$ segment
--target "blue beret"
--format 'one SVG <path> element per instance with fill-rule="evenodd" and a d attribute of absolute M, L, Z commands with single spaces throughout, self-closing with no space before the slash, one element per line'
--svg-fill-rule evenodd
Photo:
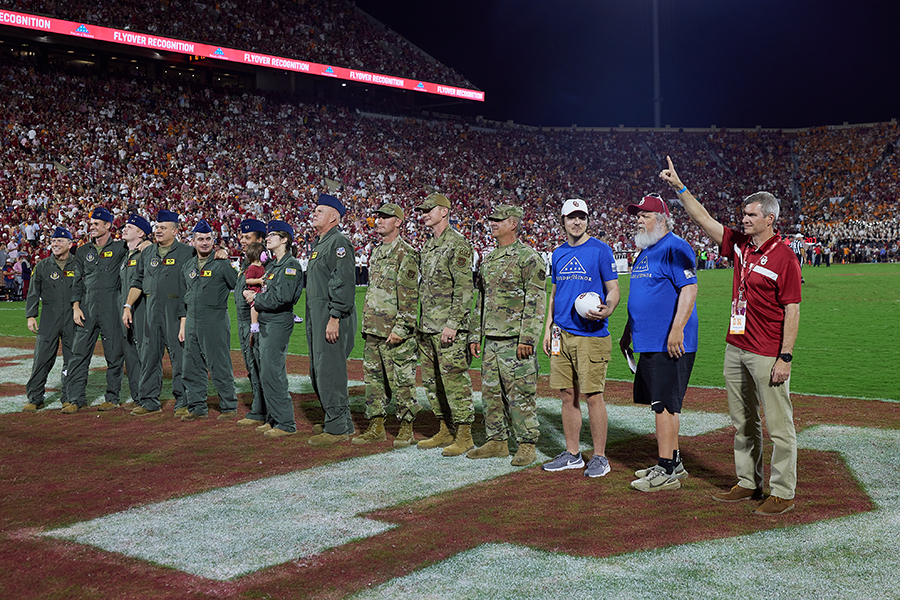
<path fill-rule="evenodd" d="M 321 194 L 318 199 L 317 205 L 322 205 L 329 206 L 337 210 L 342 218 L 346 214 L 346 209 L 339 199 L 333 196 L 326 194 Z"/>
<path fill-rule="evenodd" d="M 268 222 L 268 233 L 276 232 L 280 231 L 288 234 L 293 241 L 294 238 L 294 231 L 292 227 L 286 222 L 281 220 L 272 220 Z"/>
<path fill-rule="evenodd" d="M 205 219 L 200 219 L 191 232 L 196 233 L 212 233 L 212 229 L 208 223 Z"/>
<path fill-rule="evenodd" d="M 260 220 L 252 219 L 246 219 L 240 222 L 240 229 L 241 233 L 245 233 L 256 232 L 266 234 L 267 232 L 266 224 Z"/>
<path fill-rule="evenodd" d="M 130 224 L 135 226 L 142 230 L 145 235 L 149 235 L 152 231 L 152 227 L 148 221 L 139 215 L 132 213 L 126 222 L 126 224 Z"/>
<path fill-rule="evenodd" d="M 96 207 L 91 214 L 91 218 L 94 219 L 103 220 L 112 223 L 114 219 L 112 215 L 106 208 L 102 207 Z"/>
<path fill-rule="evenodd" d="M 71 232 L 65 228 L 57 226 L 51 237 L 54 238 L 62 238 L 73 239 Z"/>
<path fill-rule="evenodd" d="M 164 209 L 159 211 L 156 221 L 159 222 L 170 222 L 179 223 L 179 216 L 177 213 Z"/>

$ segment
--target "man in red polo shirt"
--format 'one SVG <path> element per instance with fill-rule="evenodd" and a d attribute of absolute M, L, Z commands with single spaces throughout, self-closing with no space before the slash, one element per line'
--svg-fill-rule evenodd
<path fill-rule="evenodd" d="M 770 495 L 754 512 L 763 515 L 783 514 L 793 509 L 796 484 L 797 448 L 789 388 L 792 353 L 798 330 L 801 295 L 800 265 L 790 248 L 783 243 L 774 225 L 780 210 L 779 201 L 769 192 L 755 192 L 743 201 L 743 232 L 727 228 L 713 218 L 680 181 L 671 160 L 667 157 L 669 167 L 659 174 L 675 191 L 688 214 L 721 249 L 721 255 L 732 260 L 734 265 L 731 317 L 724 362 L 724 372 L 730 413 L 735 429 L 734 453 L 738 483 L 729 491 L 716 493 L 713 497 L 716 501 L 729 502 L 762 498 L 763 476 L 763 441 L 759 408 L 763 409 L 774 448 L 771 464 Z"/>

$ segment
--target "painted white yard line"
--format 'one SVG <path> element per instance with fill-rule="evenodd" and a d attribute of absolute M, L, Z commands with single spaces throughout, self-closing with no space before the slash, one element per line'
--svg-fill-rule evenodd
<path fill-rule="evenodd" d="M 896 484 L 896 462 L 900 431 L 865 428 L 821 426 L 805 430 L 797 437 L 800 447 L 839 451 L 879 508 L 874 512 L 801 526 L 600 559 L 555 554 L 510 544 L 488 544 L 354 596 L 358 600 L 449 598 L 485 599 L 525 597 L 538 600 L 615 598 L 620 599 L 721 599 L 769 597 L 805 600 L 885 600 L 898 598 L 896 571 L 900 547 L 900 489 Z"/>
<path fill-rule="evenodd" d="M 143 559 L 212 579 L 227 580 L 276 564 L 322 552 L 360 538 L 376 535 L 394 526 L 357 515 L 445 492 L 514 472 L 507 459 L 481 460 L 442 457 L 440 449 L 424 452 L 412 448 L 359 458 L 138 508 L 47 533 L 54 536 Z M 640 435 L 649 431 L 653 422 L 646 407 L 611 407 L 611 426 L 623 437 Z M 722 426 L 722 415 L 706 415 L 707 426 L 717 429 Z M 558 399 L 541 399 L 541 405 L 558 407 Z M 546 461 L 549 457 L 539 452 L 538 461 Z"/>

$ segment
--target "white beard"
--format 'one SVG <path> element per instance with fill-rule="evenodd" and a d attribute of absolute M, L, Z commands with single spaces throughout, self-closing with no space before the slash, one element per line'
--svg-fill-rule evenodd
<path fill-rule="evenodd" d="M 665 227 L 656 226 L 653 230 L 643 232 L 639 231 L 635 234 L 634 240 L 637 247 L 643 249 L 653 246 L 661 240 L 667 232 Z"/>

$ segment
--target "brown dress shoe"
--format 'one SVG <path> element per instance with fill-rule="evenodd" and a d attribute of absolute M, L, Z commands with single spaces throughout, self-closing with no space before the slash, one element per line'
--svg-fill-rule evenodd
<path fill-rule="evenodd" d="M 754 512 L 754 514 L 767 516 L 771 516 L 783 514 L 795 508 L 795 501 L 792 499 L 785 499 L 772 495 L 770 495 Z"/>
<path fill-rule="evenodd" d="M 736 485 L 727 492 L 722 491 L 715 493 L 712 497 L 714 500 L 722 502 L 736 502 L 746 500 L 758 500 L 762 499 L 762 489 L 757 489 L 753 490 Z"/>

